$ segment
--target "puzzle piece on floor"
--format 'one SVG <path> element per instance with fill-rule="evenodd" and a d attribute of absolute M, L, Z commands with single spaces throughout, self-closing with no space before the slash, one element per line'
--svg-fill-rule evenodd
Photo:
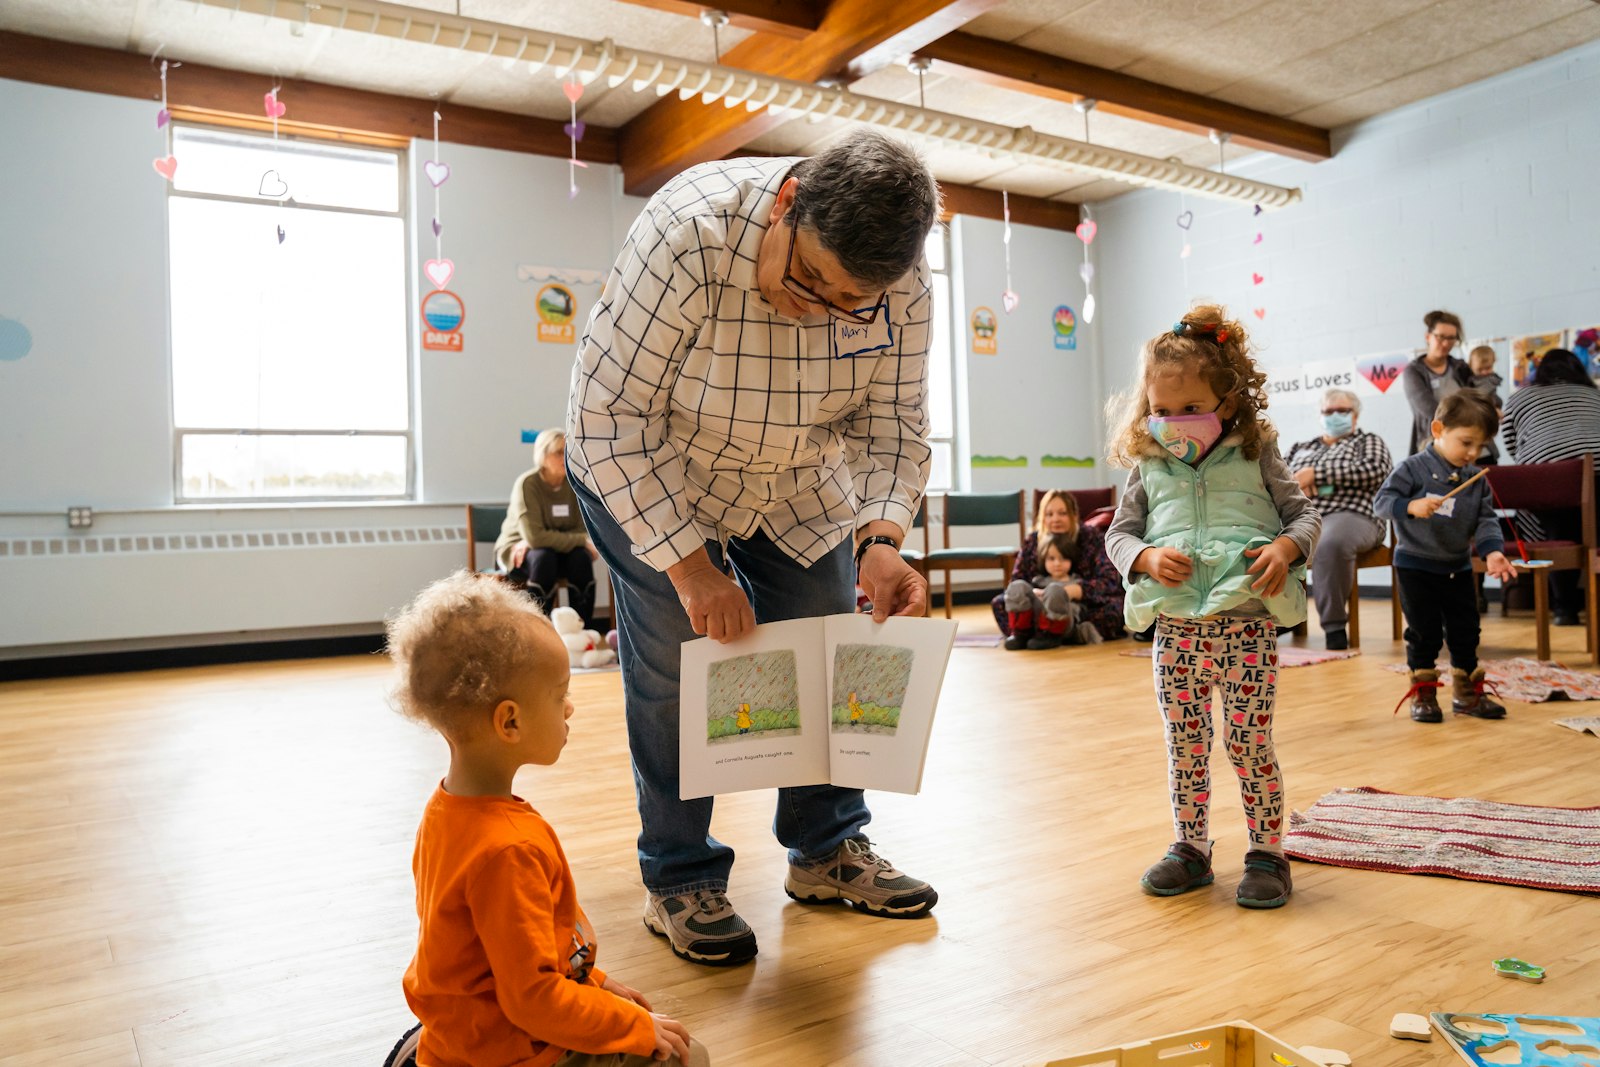
<path fill-rule="evenodd" d="M 1419 1014 L 1402 1012 L 1395 1015 L 1391 1022 L 1391 1035 L 1396 1038 L 1426 1042 L 1432 1041 L 1432 1035 L 1427 1018 Z"/>
<path fill-rule="evenodd" d="M 1316 1047 L 1312 1046 L 1301 1046 L 1301 1051 L 1306 1055 L 1329 1067 L 1350 1067 L 1352 1062 L 1349 1054 L 1341 1050 Z"/>
<path fill-rule="evenodd" d="M 1548 1016 L 1527 1014 L 1445 1012 L 1429 1013 L 1432 1024 L 1463 1059 L 1475 1067 L 1504 1067 L 1558 1063 L 1568 1067 L 1600 1067 L 1600 1018 Z"/>
<path fill-rule="evenodd" d="M 1535 983 L 1542 983 L 1546 976 L 1545 968 L 1511 957 L 1493 960 L 1493 967 L 1496 973 L 1503 977 L 1513 978 Z"/>

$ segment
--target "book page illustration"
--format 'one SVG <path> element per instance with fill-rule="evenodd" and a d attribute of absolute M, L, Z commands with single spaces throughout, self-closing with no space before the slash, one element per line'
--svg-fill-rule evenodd
<path fill-rule="evenodd" d="M 834 734 L 844 733 L 892 735 L 897 731 L 903 703 L 915 660 L 915 652 L 909 648 L 883 645 L 857 644 L 840 644 L 835 647 L 834 658 L 831 728 Z"/>
<path fill-rule="evenodd" d="M 799 687 L 794 650 L 784 649 L 717 661 L 708 666 L 707 689 L 706 739 L 709 744 L 721 744 L 749 739 L 796 735 L 800 733 Z"/>

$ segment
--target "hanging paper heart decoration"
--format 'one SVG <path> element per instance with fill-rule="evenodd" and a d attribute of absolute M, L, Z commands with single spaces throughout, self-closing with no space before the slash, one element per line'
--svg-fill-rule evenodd
<path fill-rule="evenodd" d="M 282 118 L 286 112 L 286 105 L 277 98 L 275 91 L 270 91 L 263 95 L 264 113 L 270 118 Z"/>
<path fill-rule="evenodd" d="M 269 169 L 263 173 L 258 190 L 260 196 L 272 199 L 282 199 L 287 196 L 288 186 L 276 169 Z"/>
<path fill-rule="evenodd" d="M 1254 205 L 1253 214 L 1255 216 L 1259 216 L 1263 212 L 1263 208 L 1258 204 Z"/>
<path fill-rule="evenodd" d="M 1085 245 L 1091 244 L 1097 234 L 1097 224 L 1092 220 L 1088 220 L 1080 223 L 1075 229 L 1075 233 Z"/>
<path fill-rule="evenodd" d="M 1002 304 L 1005 311 L 1009 314 L 1015 309 L 1019 302 L 1018 294 L 1011 290 L 1007 290 L 1002 293 Z"/>
<path fill-rule="evenodd" d="M 1356 368 L 1358 373 L 1382 393 L 1397 381 L 1412 358 L 1409 353 L 1401 352 L 1366 357 L 1356 363 Z"/>
<path fill-rule="evenodd" d="M 170 121 L 171 117 L 170 111 L 164 107 L 157 112 L 156 125 L 158 129 L 162 128 Z"/>
<path fill-rule="evenodd" d="M 584 92 L 584 87 L 580 82 L 574 81 L 568 81 L 563 84 L 563 91 L 567 99 L 574 104 L 581 98 Z"/>
<path fill-rule="evenodd" d="M 445 289 L 453 275 L 455 267 L 452 260 L 446 259 L 428 259 L 424 265 L 424 272 L 438 289 Z"/>
<path fill-rule="evenodd" d="M 1177 224 L 1182 229 L 1187 230 L 1191 227 L 1193 220 L 1193 212 L 1186 210 L 1177 217 Z"/>
<path fill-rule="evenodd" d="M 1091 293 L 1086 295 L 1082 310 L 1082 321 L 1087 324 L 1092 322 L 1096 308 L 1096 300 L 1094 294 Z"/>
<path fill-rule="evenodd" d="M 1187 259 L 1190 255 L 1192 250 L 1191 245 L 1187 242 L 1185 242 L 1180 253 L 1180 258 Z"/>
<path fill-rule="evenodd" d="M 1255 308 L 1253 311 L 1258 320 L 1264 320 L 1266 313 L 1266 309 L 1262 308 Z"/>
<path fill-rule="evenodd" d="M 1095 267 L 1093 263 L 1086 262 L 1080 265 L 1079 270 L 1080 276 L 1086 285 L 1090 284 L 1095 274 Z"/>
<path fill-rule="evenodd" d="M 423 167 L 425 174 L 432 186 L 436 188 L 442 185 L 450 176 L 450 168 L 448 164 L 434 160 L 424 161 Z"/>
<path fill-rule="evenodd" d="M 172 181 L 179 161 L 173 156 L 169 156 L 153 160 L 153 168 L 168 181 Z"/>
<path fill-rule="evenodd" d="M 434 218 L 432 221 L 432 228 L 433 232 L 436 237 L 440 236 L 442 229 L 442 225 L 438 219 Z"/>
<path fill-rule="evenodd" d="M 285 231 L 281 225 L 276 228 L 277 241 L 280 245 L 284 242 L 286 235 Z"/>
<path fill-rule="evenodd" d="M 1262 243 L 1264 235 L 1260 232 L 1258 232 L 1253 240 L 1253 244 L 1258 244 Z"/>
<path fill-rule="evenodd" d="M 563 131 L 571 138 L 576 141 L 582 141 L 586 128 L 586 123 L 581 120 L 574 123 L 570 122 L 563 125 Z"/>
<path fill-rule="evenodd" d="M 1253 284 L 1258 286 L 1264 283 L 1264 276 L 1258 273 L 1252 272 Z"/>

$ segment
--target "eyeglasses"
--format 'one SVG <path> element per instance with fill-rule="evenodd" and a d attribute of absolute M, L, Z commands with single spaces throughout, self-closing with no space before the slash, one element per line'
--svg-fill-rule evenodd
<path fill-rule="evenodd" d="M 1349 407 L 1341 407 L 1337 408 L 1326 408 L 1321 411 L 1322 415 L 1341 414 L 1354 414 L 1354 409 Z"/>
<path fill-rule="evenodd" d="M 1443 344 L 1448 345 L 1454 345 L 1460 341 L 1459 335 L 1443 335 L 1433 332 L 1429 335 L 1435 338 Z"/>
<path fill-rule="evenodd" d="M 876 321 L 883 299 L 881 294 L 868 313 L 837 306 L 818 293 L 802 284 L 792 276 L 792 270 L 797 228 L 791 225 L 791 236 L 782 284 L 792 294 L 807 302 L 820 305 L 832 317 L 868 326 Z"/>

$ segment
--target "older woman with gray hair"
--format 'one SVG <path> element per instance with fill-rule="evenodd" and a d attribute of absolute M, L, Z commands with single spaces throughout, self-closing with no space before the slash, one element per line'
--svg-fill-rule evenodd
<path fill-rule="evenodd" d="M 1382 543 L 1386 529 L 1373 512 L 1372 499 L 1394 465 L 1382 437 L 1356 428 L 1362 402 L 1353 392 L 1332 387 L 1325 392 L 1321 405 L 1322 435 L 1296 444 L 1288 451 L 1287 466 L 1304 492 L 1322 516 L 1322 534 L 1312 561 L 1312 591 L 1328 650 L 1347 649 L 1348 599 L 1355 576 L 1354 558 Z"/>

